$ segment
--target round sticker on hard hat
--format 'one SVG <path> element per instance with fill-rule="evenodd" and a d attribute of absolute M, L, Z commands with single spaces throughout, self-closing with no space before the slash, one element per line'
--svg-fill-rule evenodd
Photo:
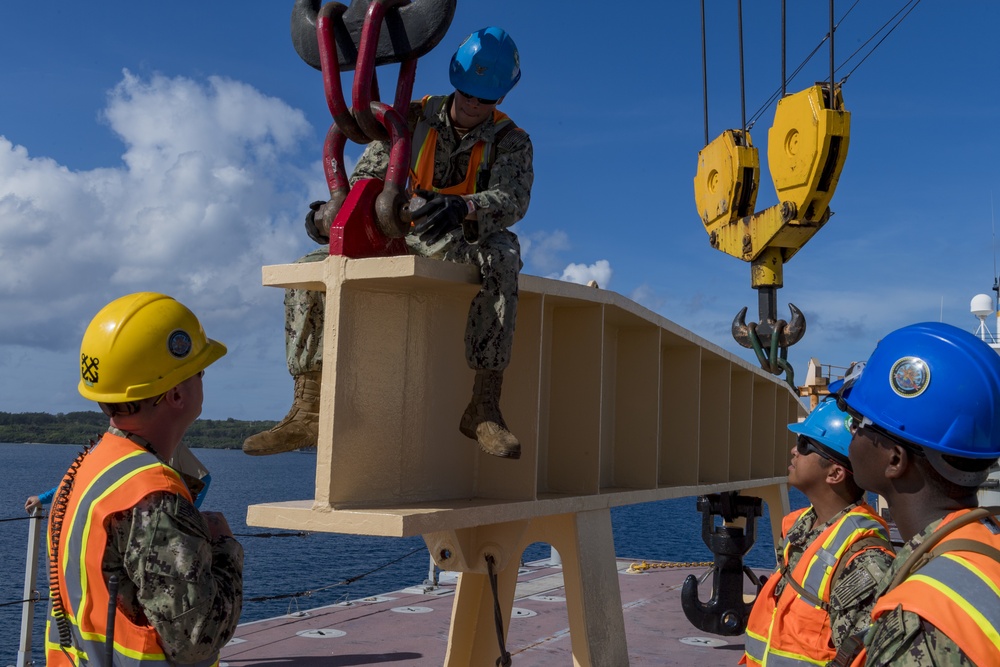
<path fill-rule="evenodd" d="M 925 391 L 930 381 L 930 370 L 925 361 L 916 357 L 904 357 L 895 362 L 890 371 L 890 383 L 895 393 L 905 398 L 912 398 L 920 395 Z"/>
<path fill-rule="evenodd" d="M 183 330 L 175 330 L 170 335 L 168 339 L 168 349 L 171 355 L 181 360 L 190 354 L 192 347 L 192 340 L 189 334 Z"/>

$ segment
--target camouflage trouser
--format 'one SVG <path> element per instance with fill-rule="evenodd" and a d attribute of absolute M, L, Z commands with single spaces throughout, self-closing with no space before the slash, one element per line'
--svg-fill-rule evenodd
<path fill-rule="evenodd" d="M 512 232 L 505 230 L 493 234 L 476 244 L 466 243 L 460 232 L 453 236 L 449 236 L 433 246 L 428 246 L 412 235 L 406 237 L 407 245 L 414 254 L 442 260 L 475 265 L 479 269 L 482 281 L 480 290 L 471 302 L 465 335 L 466 359 L 472 369 L 504 370 L 510 362 L 518 299 L 518 276 L 522 266 L 518 239 Z M 287 289 L 285 296 L 285 324 L 287 365 L 292 375 L 321 370 L 323 326 L 325 307 L 325 293 L 307 290 Z M 329 255 L 328 246 L 322 246 L 300 258 L 296 263 L 321 261 Z"/>

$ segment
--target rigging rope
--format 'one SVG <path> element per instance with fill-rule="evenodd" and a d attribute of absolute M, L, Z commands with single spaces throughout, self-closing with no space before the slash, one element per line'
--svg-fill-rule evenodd
<path fill-rule="evenodd" d="M 705 0 L 701 0 L 702 55 L 703 83 L 703 100 L 704 122 L 705 145 L 710 144 L 709 133 L 708 110 L 708 93 L 707 70 L 707 51 L 706 32 L 705 9 Z"/>
<path fill-rule="evenodd" d="M 872 48 L 856 66 L 852 69 L 841 79 L 840 83 L 843 84 L 874 52 L 916 7 L 921 0 L 909 0 L 898 12 L 877 31 L 857 50 L 838 67 L 838 70 L 842 68 L 868 43 L 877 35 L 888 26 L 893 19 L 905 10 L 907 11 Z"/>
<path fill-rule="evenodd" d="M 744 62 L 743 25 L 742 0 L 738 0 L 738 24 L 739 46 L 740 80 L 741 114 L 742 129 L 745 133 L 747 129 L 746 116 L 745 87 Z"/>
<path fill-rule="evenodd" d="M 42 599 L 40 592 L 36 591 L 36 595 L 34 597 L 26 599 L 0 603 L 0 607 L 15 605 L 21 605 L 28 602 L 40 602 Z"/>
<path fill-rule="evenodd" d="M 891 28 L 865 55 L 838 83 L 842 86 L 847 80 L 874 52 L 916 7 L 921 0 L 908 0 L 904 5 L 834 70 L 834 75 L 841 70 L 881 33 L 891 24 L 895 21 Z M 747 130 L 751 129 L 760 118 L 775 101 L 783 97 L 784 86 L 795 79 L 831 36 L 829 31 L 801 62 L 791 75 L 784 79 L 784 71 L 782 86 L 771 94 L 757 111 L 751 116 Z M 858 4 L 861 0 L 855 0 L 854 4 L 844 13 L 833 28 L 833 33 L 837 30 Z"/>
<path fill-rule="evenodd" d="M 290 598 L 307 597 L 319 592 L 336 587 L 348 585 L 378 571 L 412 556 L 417 553 L 423 551 L 427 548 L 422 546 L 402 556 L 373 569 L 363 573 L 335 583 L 309 590 L 288 594 L 284 594 L 269 596 L 262 596 L 245 599 L 244 602 L 256 602 Z"/>
<path fill-rule="evenodd" d="M 500 654 L 495 663 L 496 667 L 508 667 L 512 664 L 511 655 L 507 650 L 505 645 L 502 610 L 501 611 L 498 594 L 498 575 L 494 571 L 495 561 L 492 554 L 488 554 L 484 557 L 487 564 L 488 577 L 492 592 L 494 612 L 494 618 Z"/>
<path fill-rule="evenodd" d="M 47 518 L 47 515 L 38 515 L 36 516 L 25 516 L 4 518 L 0 518 L 0 522 L 18 521 L 27 520 L 38 519 L 42 519 Z"/>

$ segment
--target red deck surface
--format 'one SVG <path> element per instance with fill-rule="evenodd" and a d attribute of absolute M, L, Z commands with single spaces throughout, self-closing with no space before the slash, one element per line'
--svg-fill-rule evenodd
<path fill-rule="evenodd" d="M 282 617 L 240 625 L 234 639 L 222 651 L 222 662 L 232 667 L 266 666 L 343 667 L 362 665 L 424 666 L 443 665 L 447 646 L 455 579 L 451 573 L 442 573 L 442 586 L 428 594 L 419 586 L 370 598 L 308 610 L 303 617 Z M 703 633 L 688 622 L 681 608 L 680 589 L 687 574 L 704 575 L 706 567 L 655 568 L 639 574 L 628 574 L 629 561 L 617 562 L 630 665 L 734 666 L 743 653 L 743 636 L 719 637 Z M 561 569 L 544 563 L 534 563 L 521 567 L 506 646 L 516 667 L 564 666 L 573 664 Z M 699 589 L 703 601 L 711 596 L 711 577 Z"/>

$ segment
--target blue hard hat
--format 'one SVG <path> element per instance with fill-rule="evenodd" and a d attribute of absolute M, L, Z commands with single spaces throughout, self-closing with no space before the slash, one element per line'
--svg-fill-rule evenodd
<path fill-rule="evenodd" d="M 850 417 L 838 408 L 835 399 L 825 399 L 801 422 L 793 423 L 788 425 L 788 430 L 794 433 L 806 436 L 836 454 L 837 461 L 846 461 L 852 436 L 848 426 Z"/>
<path fill-rule="evenodd" d="M 516 85 L 520 78 L 519 55 L 515 43 L 503 29 L 496 27 L 488 27 L 477 31 L 468 36 L 452 57 L 449 70 L 451 84 L 456 89 L 468 95 L 489 100 L 498 100 L 503 97 Z"/>
<path fill-rule="evenodd" d="M 890 333 L 880 341 L 857 380 L 844 386 L 840 394 L 850 411 L 858 413 L 891 436 L 934 452 L 970 459 L 994 459 L 1000 456 L 1000 355 L 976 336 L 950 325 L 930 322 L 907 326 Z"/>
<path fill-rule="evenodd" d="M 831 382 L 828 386 L 828 391 L 831 397 L 841 401 L 844 388 L 853 385 L 861 375 L 865 366 L 865 361 L 861 362 L 852 362 L 848 368 L 844 377 Z"/>

